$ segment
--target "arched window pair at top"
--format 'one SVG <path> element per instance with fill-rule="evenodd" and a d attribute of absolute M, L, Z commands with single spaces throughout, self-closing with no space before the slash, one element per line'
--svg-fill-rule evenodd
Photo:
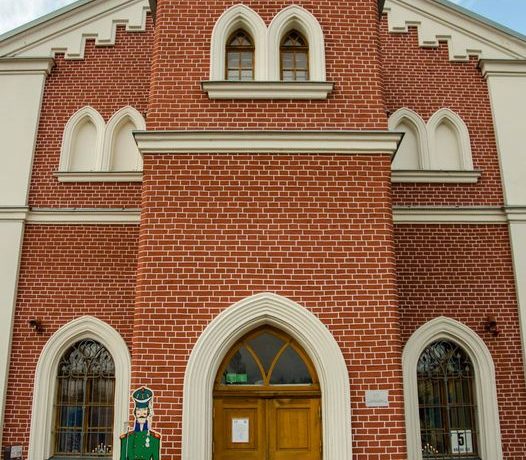
<path fill-rule="evenodd" d="M 239 4 L 226 10 L 217 21 L 212 32 L 211 42 L 210 81 L 291 81 L 326 82 L 324 39 L 321 26 L 315 17 L 305 9 L 297 5 L 292 5 L 280 11 L 272 20 L 268 27 L 260 16 L 253 10 L 245 5 Z"/>
<path fill-rule="evenodd" d="M 99 112 L 91 107 L 86 106 L 76 112 L 69 120 L 65 126 L 62 145 L 59 169 L 59 173 L 133 172 L 142 170 L 142 160 L 132 134 L 133 130 L 143 130 L 147 128 L 143 117 L 137 110 L 129 106 L 122 108 L 113 115 L 106 124 Z"/>
<path fill-rule="evenodd" d="M 255 80 L 255 48 L 254 41 L 248 32 L 242 29 L 238 29 L 232 34 L 227 43 L 225 55 L 226 55 L 226 66 L 225 80 Z M 309 64 L 308 60 L 309 48 L 308 43 L 304 36 L 298 31 L 293 29 L 286 34 L 281 41 L 279 53 L 280 57 L 280 80 L 287 81 L 305 81 L 309 80 Z"/>
<path fill-rule="evenodd" d="M 389 120 L 389 129 L 393 131 L 401 131 L 406 133 L 393 162 L 393 170 L 423 170 L 446 171 L 473 171 L 473 166 L 469 132 L 467 126 L 459 115 L 447 108 L 439 109 L 426 123 L 415 111 L 403 107 L 392 114 Z"/>

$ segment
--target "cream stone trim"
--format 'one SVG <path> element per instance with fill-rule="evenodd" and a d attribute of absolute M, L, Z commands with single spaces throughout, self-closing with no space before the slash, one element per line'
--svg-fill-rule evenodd
<path fill-rule="evenodd" d="M 240 28 L 250 34 L 254 41 L 255 49 L 255 80 L 266 80 L 268 76 L 267 73 L 267 41 L 266 37 L 267 31 L 266 25 L 260 16 L 248 6 L 242 4 L 238 4 L 231 7 L 224 12 L 217 21 L 213 29 L 211 38 L 210 61 L 210 80 L 216 81 L 225 80 L 225 51 L 226 43 L 230 35 L 236 30 Z"/>
<path fill-rule="evenodd" d="M 71 225 L 75 224 L 80 225 L 108 225 L 112 224 L 133 225 L 138 225 L 140 222 L 140 210 L 134 209 L 40 209 L 34 209 L 27 214 L 27 224 Z"/>
<path fill-rule="evenodd" d="M 290 5 L 278 13 L 271 22 L 268 29 L 268 48 L 269 52 L 268 71 L 268 80 L 280 80 L 280 47 L 283 36 L 292 29 L 296 29 L 300 32 L 305 35 L 309 46 L 309 79 L 315 81 L 326 81 L 324 36 L 321 26 L 316 18 L 310 12 L 298 5 Z"/>
<path fill-rule="evenodd" d="M 526 60 L 495 60 L 483 59 L 478 63 L 483 75 L 486 79 L 490 77 L 509 77 L 526 78 Z"/>
<path fill-rule="evenodd" d="M 141 154 L 182 154 L 209 153 L 284 154 L 384 154 L 393 155 L 397 149 L 403 134 L 381 131 L 145 131 L 135 133 L 135 138 Z"/>
<path fill-rule="evenodd" d="M 457 132 L 457 137 L 461 153 L 460 164 L 462 170 L 473 170 L 472 154 L 469 131 L 466 125 L 460 116 L 448 108 L 442 108 L 433 114 L 427 123 L 427 127 L 429 142 L 429 148 L 431 163 L 431 169 L 438 169 L 438 158 L 441 153 L 436 151 L 436 141 L 435 143 L 436 130 L 440 123 L 447 119 L 450 122 Z"/>
<path fill-rule="evenodd" d="M 392 183 L 477 183 L 481 176 L 481 171 L 456 171 L 434 170 L 392 170 Z"/>
<path fill-rule="evenodd" d="M 104 136 L 102 170 L 105 171 L 110 171 L 112 162 L 113 150 L 113 140 L 115 133 L 115 131 L 124 120 L 129 119 L 135 126 L 135 130 L 146 130 L 146 123 L 143 116 L 133 107 L 129 106 L 125 106 L 113 114 L 112 116 L 106 125 Z M 139 153 L 137 151 L 137 159 L 136 170 L 139 171 L 142 169 L 142 159 Z M 117 171 L 111 171 L 111 173 L 115 173 Z"/>
<path fill-rule="evenodd" d="M 59 182 L 67 182 L 65 183 L 77 182 L 142 182 L 144 173 L 136 171 L 125 172 L 121 171 L 109 171 L 95 172 L 91 171 L 85 172 L 60 172 L 60 171 L 53 174 L 57 178 Z"/>
<path fill-rule="evenodd" d="M 15 75 L 38 74 L 45 74 L 45 76 L 49 75 L 55 63 L 53 58 L 4 58 L 0 58 L 0 75 Z"/>
<path fill-rule="evenodd" d="M 446 317 L 439 317 L 425 324 L 415 331 L 406 344 L 402 356 L 403 368 L 405 413 L 407 438 L 408 460 L 422 460 L 418 400 L 418 392 L 416 374 L 417 363 L 421 354 L 428 345 L 439 339 L 450 340 L 461 346 L 469 356 L 473 363 L 475 376 L 475 388 L 477 407 L 480 455 L 482 460 L 499 460 L 503 458 L 502 450 L 494 364 L 490 353 L 484 342 L 472 329 L 461 323 Z"/>
<path fill-rule="evenodd" d="M 323 458 L 330 460 L 348 460 L 352 458 L 351 419 L 349 379 L 348 371 L 341 351 L 337 343 L 325 325 L 313 314 L 293 301 L 272 293 L 261 293 L 242 300 L 221 313 L 208 325 L 199 338 L 192 351 L 188 362 L 184 380 L 183 411 L 182 460 L 212 460 L 212 395 L 214 382 L 219 365 L 226 354 L 239 338 L 251 330 L 265 324 L 279 328 L 289 334 L 301 344 L 313 362 L 319 377 L 322 394 L 322 412 Z"/>
<path fill-rule="evenodd" d="M 90 338 L 98 341 L 106 347 L 113 357 L 115 364 L 115 396 L 114 407 L 113 460 L 119 460 L 119 437 L 129 417 L 129 398 L 131 367 L 131 360 L 128 348 L 126 343 L 118 332 L 106 323 L 94 317 L 84 316 L 74 320 L 58 329 L 47 342 L 42 351 L 36 367 L 31 418 L 28 460 L 40 460 L 50 458 L 53 453 L 52 448 L 52 435 L 54 411 L 54 402 L 56 395 L 56 389 L 57 371 L 60 359 L 67 349 L 77 341 Z"/>
<path fill-rule="evenodd" d="M 115 45 L 117 25 L 125 25 L 128 32 L 141 32 L 146 30 L 146 17 L 149 10 L 148 0 L 94 0 L 89 2 L 79 2 L 61 10 L 56 14 L 49 15 L 42 20 L 38 20 L 23 27 L 0 37 L 0 56 L 19 57 L 53 57 L 58 53 L 64 53 L 66 59 L 83 59 L 86 41 L 94 38 L 97 46 L 110 46 Z"/>
<path fill-rule="evenodd" d="M 396 111 L 389 117 L 388 126 L 390 131 L 396 131 L 400 123 L 406 120 L 414 126 L 417 130 L 420 149 L 419 156 L 419 165 L 421 169 L 430 169 L 430 164 L 428 138 L 426 125 L 421 116 L 412 110 L 404 107 Z"/>
<path fill-rule="evenodd" d="M 275 82 L 245 81 L 238 82 L 230 81 L 205 81 L 201 83 L 203 91 L 205 91 L 210 99 L 302 99 L 307 100 L 322 99 L 326 99 L 334 87 L 334 83 L 306 81 L 304 82 L 273 81 Z"/>
<path fill-rule="evenodd" d="M 388 14 L 388 28 L 391 33 L 407 33 L 409 27 L 417 27 L 419 44 L 422 47 L 437 47 L 440 41 L 448 41 L 450 59 L 456 61 L 467 61 L 470 56 L 477 56 L 482 59 L 521 59 L 526 58 L 526 41 L 512 34 L 499 29 L 495 26 L 473 16 L 465 14 L 452 6 L 447 5 L 446 2 L 425 0 L 385 0 L 384 12 Z"/>
<path fill-rule="evenodd" d="M 497 207 L 417 207 L 393 206 L 393 220 L 395 224 L 493 224 L 506 224 L 507 220 L 506 215 L 502 208 Z"/>
<path fill-rule="evenodd" d="M 71 157 L 72 153 L 71 149 L 74 139 L 76 127 L 87 118 L 91 120 L 96 129 L 97 133 L 95 149 L 93 153 L 95 157 L 94 162 L 94 170 L 100 171 L 102 168 L 102 154 L 105 128 L 106 124 L 103 118 L 97 110 L 89 106 L 85 106 L 72 115 L 66 124 L 64 130 L 62 141 L 59 167 L 59 171 L 64 172 L 70 171 Z"/>

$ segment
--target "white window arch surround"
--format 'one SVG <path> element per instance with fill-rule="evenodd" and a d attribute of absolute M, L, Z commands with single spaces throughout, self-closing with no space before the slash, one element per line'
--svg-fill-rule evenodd
<path fill-rule="evenodd" d="M 137 182 L 142 181 L 142 158 L 138 152 L 136 171 L 118 171 L 110 170 L 111 165 L 114 135 L 123 121 L 128 120 L 134 124 L 136 130 L 146 130 L 146 123 L 143 116 L 134 108 L 130 106 L 125 106 L 113 114 L 107 124 L 101 114 L 91 106 L 85 106 L 73 114 L 64 127 L 58 172 L 54 174 L 60 182 Z M 93 168 L 89 171 L 72 171 L 71 166 L 72 148 L 77 130 L 77 127 L 87 119 L 90 120 L 96 128 L 97 136 L 93 154 L 94 158 Z"/>
<path fill-rule="evenodd" d="M 100 319 L 90 316 L 82 316 L 64 325 L 55 332 L 44 346 L 38 361 L 35 374 L 29 444 L 28 460 L 40 460 L 50 458 L 53 453 L 52 448 L 52 431 L 54 416 L 54 402 L 55 398 L 58 366 L 61 358 L 70 346 L 83 339 L 92 339 L 101 343 L 110 352 L 115 364 L 114 432 L 113 437 L 113 446 L 120 446 L 119 437 L 129 419 L 129 395 L 131 368 L 131 359 L 126 343 L 119 333 L 109 325 Z M 120 458 L 118 448 L 114 448 L 112 458 L 116 460 Z"/>
<path fill-rule="evenodd" d="M 388 127 L 390 131 L 396 131 L 399 125 L 405 121 L 412 125 L 415 129 L 418 137 L 419 157 L 419 161 L 420 169 L 430 169 L 429 148 L 427 130 L 426 125 L 421 116 L 411 109 L 405 107 L 398 110 L 391 115 L 388 121 Z"/>
<path fill-rule="evenodd" d="M 142 131 L 146 131 L 146 123 L 142 115 L 134 108 L 130 106 L 126 106 L 114 113 L 106 125 L 105 132 L 103 150 L 103 159 L 102 170 L 107 171 L 111 169 L 113 150 L 113 141 L 119 127 L 122 123 L 128 120 L 132 122 L 135 127 L 135 130 Z M 142 158 L 137 149 L 137 158 L 136 169 L 138 170 L 142 169 Z"/>
<path fill-rule="evenodd" d="M 325 325 L 311 312 L 291 300 L 273 293 L 261 293 L 242 300 L 220 313 L 207 327 L 196 342 L 189 359 L 184 379 L 182 460 L 212 460 L 212 429 L 213 386 L 218 368 L 227 352 L 243 335 L 262 325 L 270 325 L 282 330 L 299 342 L 312 360 L 319 377 L 322 395 L 322 420 L 323 458 L 334 460 L 349 460 L 352 456 L 351 418 L 349 376 L 342 353 L 336 341 Z"/>
<path fill-rule="evenodd" d="M 73 146 L 77 129 L 81 124 L 88 120 L 93 124 L 96 130 L 96 137 L 93 166 L 94 171 L 102 169 L 102 151 L 105 129 L 105 122 L 103 118 L 97 110 L 90 106 L 85 106 L 74 113 L 65 125 L 62 143 L 59 167 L 59 171 L 70 171 L 73 152 Z"/>
<path fill-rule="evenodd" d="M 469 327 L 455 320 L 445 317 L 438 317 L 425 324 L 415 331 L 405 345 L 402 357 L 403 369 L 406 430 L 408 460 L 422 460 L 418 399 L 417 374 L 417 364 L 421 354 L 427 346 L 440 339 L 452 341 L 461 346 L 469 356 L 474 367 L 475 379 L 475 390 L 477 406 L 480 456 L 482 460 L 502 460 L 503 456 L 502 450 L 494 364 L 490 352 L 481 338 Z"/>
<path fill-rule="evenodd" d="M 333 88 L 333 84 L 326 81 L 324 36 L 320 23 L 309 11 L 299 5 L 290 5 L 279 12 L 273 19 L 268 28 L 263 20 L 254 10 L 243 4 L 236 4 L 229 8 L 219 17 L 212 31 L 210 54 L 210 80 L 202 82 L 202 87 L 211 99 L 326 99 Z M 253 37 L 255 46 L 255 79 L 251 81 L 226 81 L 225 76 L 225 47 L 230 34 L 241 27 Z M 305 35 L 309 45 L 309 67 L 310 79 L 306 81 L 280 81 L 280 47 L 283 36 L 293 28 Z"/>

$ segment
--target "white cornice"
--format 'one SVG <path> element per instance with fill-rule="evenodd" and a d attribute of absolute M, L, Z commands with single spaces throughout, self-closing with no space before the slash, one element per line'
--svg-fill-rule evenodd
<path fill-rule="evenodd" d="M 393 219 L 395 224 L 507 224 L 506 212 L 500 207 L 434 207 L 430 206 L 415 207 L 393 206 Z"/>
<path fill-rule="evenodd" d="M 269 154 L 385 154 L 393 155 L 396 151 L 403 135 L 399 133 L 380 131 L 229 131 L 136 131 L 134 135 L 141 154 L 241 153 L 246 154 L 258 153 Z"/>
<path fill-rule="evenodd" d="M 146 27 L 146 15 L 149 10 L 148 0 L 95 0 L 88 2 L 82 0 L 64 9 L 58 14 L 51 15 L 40 22 L 30 24 L 5 36 L 0 42 L 0 57 L 54 57 L 56 53 L 64 53 L 67 59 L 83 59 L 86 39 L 95 39 L 96 45 L 103 46 L 115 45 L 117 25 L 125 25 L 127 31 L 144 31 Z"/>
<path fill-rule="evenodd" d="M 495 60 L 485 59 L 480 61 L 479 66 L 481 69 L 482 73 L 485 78 L 492 76 L 515 76 L 525 78 L 526 76 L 526 60 L 516 60 L 512 61 L 508 60 Z"/>
<path fill-rule="evenodd" d="M 418 30 L 419 45 L 423 47 L 437 47 L 440 41 L 448 41 L 450 59 L 457 61 L 467 61 L 470 56 L 477 56 L 482 59 L 526 59 L 526 41 L 491 24 L 473 15 L 469 15 L 452 5 L 432 0 L 386 0 L 384 10 L 388 15 L 388 23 L 389 31 L 393 33 L 403 33 L 408 31 L 408 27 L 417 26 Z"/>
<path fill-rule="evenodd" d="M 120 172 L 111 171 L 101 172 L 63 172 L 59 171 L 54 173 L 59 182 L 141 182 L 143 178 L 142 172 Z"/>
<path fill-rule="evenodd" d="M 301 99 L 305 100 L 322 99 L 327 99 L 328 95 L 333 89 L 334 83 L 308 81 L 302 82 L 264 81 L 244 81 L 240 82 L 228 81 L 203 81 L 201 84 L 203 91 L 205 91 L 210 99 Z"/>
<path fill-rule="evenodd" d="M 140 223 L 140 211 L 137 209 L 34 209 L 27 214 L 27 223 L 32 224 L 88 224 L 92 225 L 99 224 L 121 224 L 136 225 Z"/>
<path fill-rule="evenodd" d="M 509 222 L 526 223 L 526 206 L 507 206 L 509 207 L 505 207 L 505 211 L 507 218 Z"/>
<path fill-rule="evenodd" d="M 8 75 L 39 74 L 49 75 L 55 63 L 53 58 L 49 58 L 0 58 L 0 75 Z"/>
<path fill-rule="evenodd" d="M 392 170 L 392 183 L 477 183 L 481 175 L 481 171 L 458 171 L 414 170 Z"/>

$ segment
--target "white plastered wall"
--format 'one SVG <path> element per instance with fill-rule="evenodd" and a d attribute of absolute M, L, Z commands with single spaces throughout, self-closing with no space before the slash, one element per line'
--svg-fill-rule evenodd
<path fill-rule="evenodd" d="M 509 224 L 509 228 L 520 318 L 524 361 L 526 364 L 526 60 L 509 61 L 505 60 L 486 60 L 481 62 L 481 67 L 483 74 L 487 80 L 489 89 L 497 143 L 504 194 L 505 208 Z"/>
<path fill-rule="evenodd" d="M 32 165 L 45 79 L 51 68 L 53 60 L 47 59 L 0 59 L 0 136 L 2 143 L 0 150 L 0 319 L 0 394 L 0 427 L 3 423 L 10 356 L 13 321 L 16 301 L 19 266 L 23 236 L 25 215 L 27 204 Z M 0 443 L 2 434 L 0 429 Z"/>

